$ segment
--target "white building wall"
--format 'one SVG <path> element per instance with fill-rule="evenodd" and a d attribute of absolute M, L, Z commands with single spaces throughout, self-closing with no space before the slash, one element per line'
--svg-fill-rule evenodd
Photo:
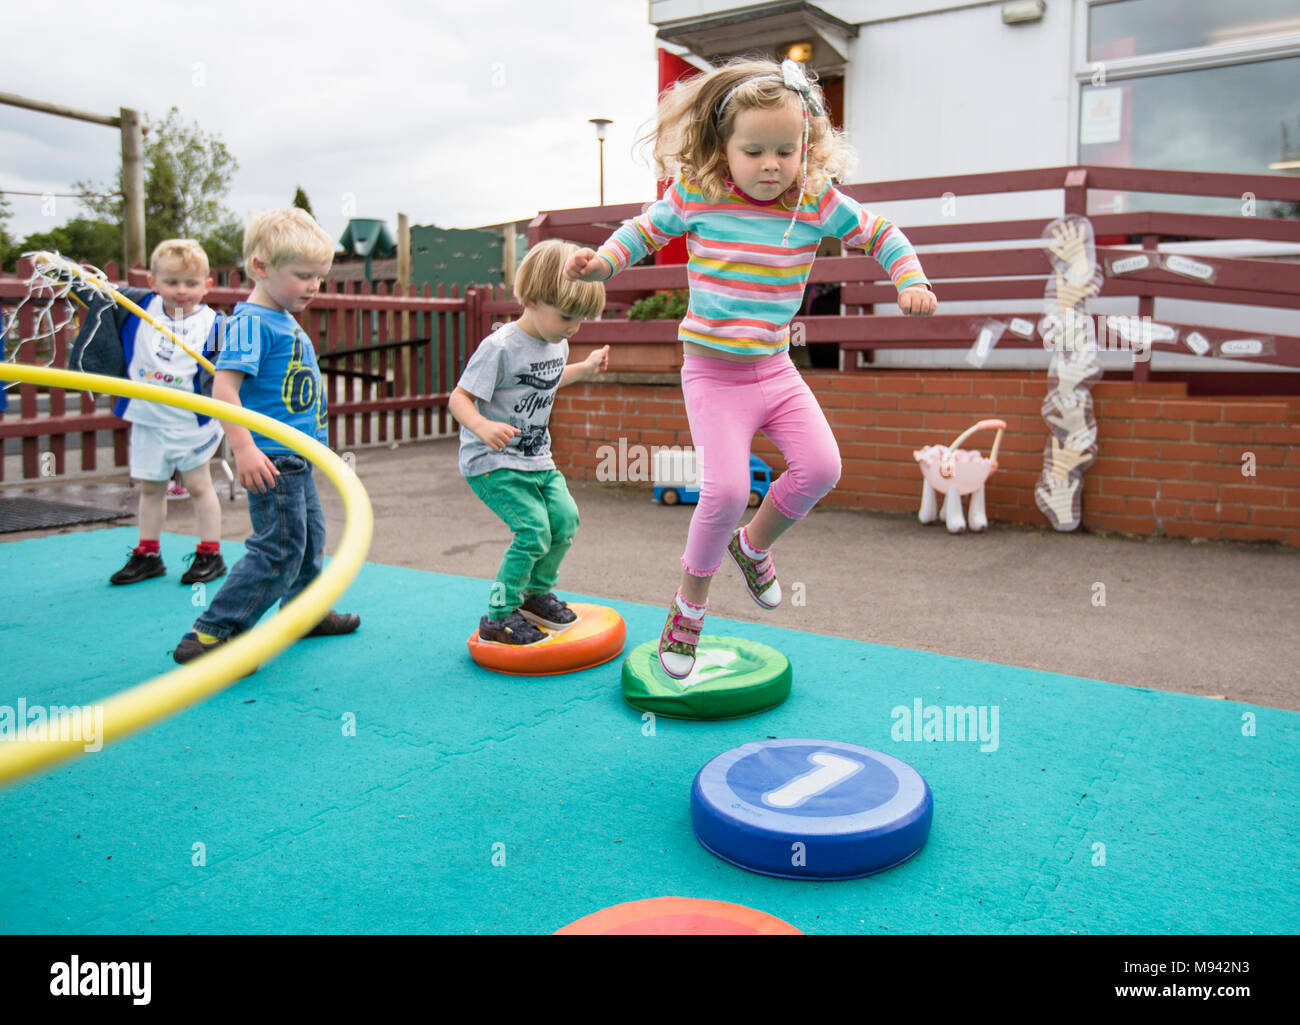
<path fill-rule="evenodd" d="M 1002 0 L 951 0 L 945 3 L 932 0 L 813 0 L 814 5 L 843 21 L 854 24 L 869 21 L 878 21 L 943 10 L 985 5 Z M 710 16 L 754 7 L 756 3 L 734 0 L 649 0 L 649 20 L 653 24 Z"/>
<path fill-rule="evenodd" d="M 846 129 L 861 154 L 860 180 L 893 180 L 1068 164 L 1070 133 L 1070 4 L 1051 2 L 1042 21 L 1021 25 L 1003 25 L 998 3 L 861 25 L 846 75 Z M 866 17 L 869 0 L 847 0 L 832 12 L 849 22 Z"/>
<path fill-rule="evenodd" d="M 859 26 L 859 36 L 851 42 L 845 77 L 844 125 L 860 159 L 851 181 L 883 181 L 1064 165 L 1071 162 L 1073 130 L 1072 65 L 1075 0 L 1050 0 L 1042 21 L 1008 26 L 1001 20 L 1001 0 L 976 3 L 937 3 L 932 0 L 820 0 L 816 6 L 842 21 Z M 957 220 L 963 222 L 1054 215 L 1060 211 L 1060 194 L 978 197 L 958 202 Z M 651 21 L 656 24 L 753 7 L 727 0 L 650 0 Z M 899 204 L 897 218 L 909 223 L 931 223 L 939 218 L 939 196 L 930 204 Z"/>
<path fill-rule="evenodd" d="M 1083 38 L 1088 0 L 1048 0 L 1042 20 L 1009 26 L 1001 21 L 1002 0 L 948 4 L 934 0 L 816 0 L 816 7 L 858 29 L 845 70 L 844 125 L 860 160 L 850 182 L 888 181 L 1069 165 L 1076 161 L 1078 112 L 1076 72 L 1085 68 Z M 1062 214 L 1063 193 L 1056 191 L 959 197 L 945 208 L 942 197 L 891 203 L 879 209 L 902 226 L 1049 218 Z M 1300 312 L 1158 299 L 1156 319 L 1300 335 Z M 754 7 L 729 0 L 649 0 L 650 21 L 657 24 Z M 897 350 L 876 352 L 876 363 L 962 367 L 963 352 Z M 1260 365 L 1157 352 L 1154 365 L 1164 369 L 1258 370 Z M 1014 312 L 1035 316 L 1042 312 L 1042 301 L 942 304 L 943 314 Z M 1029 350 L 993 351 L 987 364 L 991 368 L 1047 367 L 1048 354 Z M 1107 298 L 1104 290 L 1088 305 L 1091 314 L 1137 314 L 1137 298 Z M 1241 255 L 1223 250 L 1233 244 L 1183 244 L 1166 247 L 1215 255 Z M 1132 362 L 1116 353 L 1102 358 L 1107 369 L 1126 369 Z M 989 243 L 938 248 L 989 248 Z M 881 307 L 878 315 L 898 314 L 897 309 Z"/>

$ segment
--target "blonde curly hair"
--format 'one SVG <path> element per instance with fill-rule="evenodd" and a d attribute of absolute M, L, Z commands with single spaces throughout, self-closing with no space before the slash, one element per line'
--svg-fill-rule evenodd
<path fill-rule="evenodd" d="M 679 82 L 661 96 L 653 129 L 638 141 L 649 150 L 658 179 L 675 181 L 680 177 L 697 184 L 709 202 L 719 202 L 731 192 L 725 152 L 738 112 L 751 109 L 776 109 L 789 102 L 799 106 L 799 95 L 783 85 L 780 64 L 765 58 L 736 58 L 714 70 Z M 806 194 L 816 197 L 827 184 L 845 179 L 857 160 L 844 134 L 833 127 L 826 116 L 813 116 L 810 111 Z M 810 75 L 812 96 L 824 111 L 827 106 L 822 92 Z M 735 88 L 723 111 L 717 109 Z"/>

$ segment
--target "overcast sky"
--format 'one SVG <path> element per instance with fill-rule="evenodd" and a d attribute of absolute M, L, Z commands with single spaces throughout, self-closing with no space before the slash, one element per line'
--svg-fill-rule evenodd
<path fill-rule="evenodd" d="M 221 137 L 240 164 L 225 204 L 242 217 L 269 206 L 289 206 L 296 186 L 302 185 L 322 226 L 337 238 L 345 226 L 347 196 L 355 197 L 355 216 L 383 218 L 394 228 L 399 209 L 416 224 L 471 227 L 531 217 L 540 210 L 592 205 L 598 202 L 598 149 L 591 117 L 613 118 L 605 145 L 606 202 L 646 202 L 654 197 L 653 175 L 631 153 L 636 136 L 653 113 L 657 83 L 654 34 L 645 0 L 375 0 L 294 4 L 230 2 L 211 5 L 168 0 L 130 1 L 113 7 L 76 1 L 60 3 L 57 19 L 35 4 L 7 5 L 0 90 L 108 115 L 128 106 L 159 122 L 173 104 L 187 121 Z M 78 179 L 110 184 L 121 161 L 117 130 L 0 104 L 0 191 L 67 192 Z M 75 199 L 58 199 L 53 217 L 43 216 L 40 197 L 11 195 L 10 234 L 19 239 L 84 213 Z"/>

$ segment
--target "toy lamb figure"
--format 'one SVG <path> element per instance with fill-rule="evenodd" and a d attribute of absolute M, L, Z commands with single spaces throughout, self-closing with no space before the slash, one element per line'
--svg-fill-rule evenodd
<path fill-rule="evenodd" d="M 942 512 L 949 533 L 959 533 L 969 528 L 977 533 L 987 528 L 984 485 L 997 467 L 997 454 L 1005 424 L 1002 420 L 990 419 L 979 422 L 960 435 L 950 446 L 933 445 L 914 451 L 914 457 L 920 466 L 924 481 L 919 520 L 926 525 L 938 518 L 937 494 L 946 494 Z M 994 429 L 998 431 L 989 458 L 981 457 L 979 452 L 962 450 L 959 446 L 972 434 L 983 429 Z M 961 495 L 972 495 L 969 507 L 969 522 L 962 516 Z"/>

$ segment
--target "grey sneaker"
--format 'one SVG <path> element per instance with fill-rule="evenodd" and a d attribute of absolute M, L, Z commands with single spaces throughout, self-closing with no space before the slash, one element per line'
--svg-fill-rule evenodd
<path fill-rule="evenodd" d="M 187 663 L 229 642 L 233 637 L 216 638 L 212 643 L 205 643 L 198 637 L 196 632 L 191 631 L 185 634 L 172 653 L 174 661 L 180 664 Z M 243 675 L 243 679 L 253 675 L 261 667 L 255 666 Z"/>
<path fill-rule="evenodd" d="M 518 611 L 526 619 L 537 625 L 553 630 L 560 630 L 577 621 L 578 617 L 566 603 L 561 600 L 552 592 L 544 595 L 526 595 Z"/>
<path fill-rule="evenodd" d="M 174 650 L 173 657 L 177 663 L 184 664 L 226 643 L 230 639 L 218 637 L 211 643 L 205 643 L 201 641 L 195 632 L 187 632 Z"/>
<path fill-rule="evenodd" d="M 341 614 L 334 610 L 330 610 L 322 620 L 305 635 L 306 637 L 333 636 L 348 634 L 358 629 L 360 624 L 360 617 L 355 614 Z"/>

